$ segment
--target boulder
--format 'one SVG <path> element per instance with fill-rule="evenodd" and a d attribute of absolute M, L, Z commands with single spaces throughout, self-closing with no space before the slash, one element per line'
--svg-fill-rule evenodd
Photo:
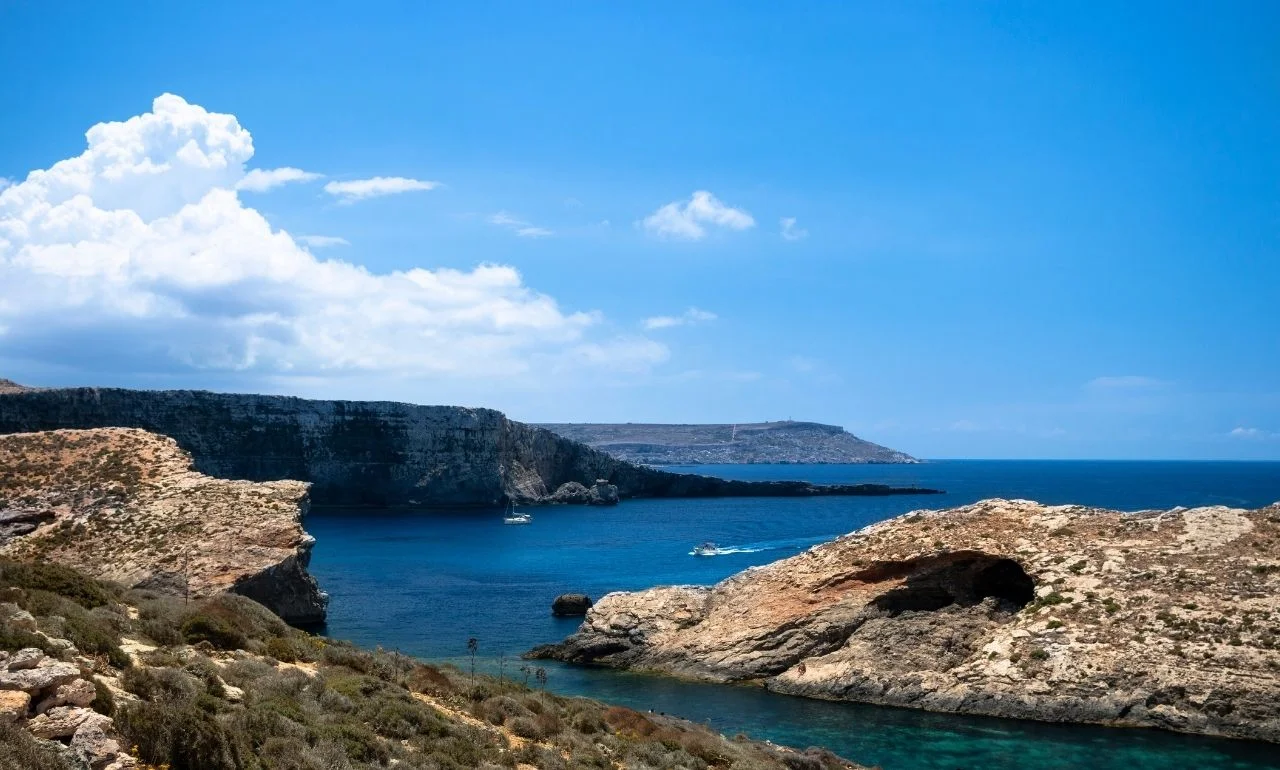
<path fill-rule="evenodd" d="M 51 709 L 45 713 L 28 720 L 28 728 L 32 735 L 38 738 L 49 739 L 64 738 L 74 735 L 84 724 L 93 723 L 111 725 L 112 719 L 86 708 L 62 706 Z"/>
<path fill-rule="evenodd" d="M 551 497 L 551 501 L 557 503 L 581 504 L 589 502 L 590 497 L 590 491 L 581 483 L 574 481 L 570 481 L 559 486 Z"/>
<path fill-rule="evenodd" d="M 30 693 L 34 693 L 69 682 L 79 677 L 80 671 L 76 665 L 45 659 L 40 666 L 30 669 L 4 672 L 0 674 L 0 690 L 20 690 Z"/>
<path fill-rule="evenodd" d="M 26 692 L 18 691 L 0 691 L 0 724 L 13 722 L 20 719 L 25 718 L 31 697 Z"/>
<path fill-rule="evenodd" d="M 561 617 L 584 616 L 593 604 L 589 596 L 579 593 L 570 593 L 557 596 L 552 605 L 552 614 Z"/>
<path fill-rule="evenodd" d="M 108 728 L 113 726 L 112 720 L 104 717 L 96 720 L 87 719 L 75 730 L 70 743 L 71 748 L 82 762 L 95 770 L 120 760 L 121 748 L 119 742 L 108 735 Z"/>
<path fill-rule="evenodd" d="M 92 683 L 84 679 L 77 679 L 57 687 L 53 693 L 42 700 L 36 707 L 36 714 L 42 714 L 55 707 L 64 706 L 87 707 L 92 703 L 96 696 L 96 690 Z"/>
<path fill-rule="evenodd" d="M 37 667 L 46 657 L 44 653 L 40 649 L 34 648 L 24 648 L 13 654 L 7 662 L 5 668 L 9 671 L 19 671 L 33 669 Z"/>
<path fill-rule="evenodd" d="M 619 501 L 619 492 L 617 486 L 611 484 L 605 479 L 597 479 L 589 494 L 587 503 L 591 505 L 617 505 Z"/>

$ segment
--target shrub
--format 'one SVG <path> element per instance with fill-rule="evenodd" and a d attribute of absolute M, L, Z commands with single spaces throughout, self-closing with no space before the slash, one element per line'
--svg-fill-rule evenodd
<path fill-rule="evenodd" d="M 205 690 L 196 678 L 179 670 L 166 668 L 151 668 L 131 668 L 124 673 L 121 680 L 123 689 L 147 701 L 155 701 L 170 704 L 182 704 L 191 702 Z"/>
<path fill-rule="evenodd" d="M 90 704 L 90 708 L 96 712 L 108 716 L 112 716 L 115 709 L 115 700 L 113 695 L 108 687 L 95 677 L 91 679 L 95 689 L 95 698 Z"/>
<path fill-rule="evenodd" d="M 65 597 L 87 609 L 105 605 L 111 601 L 115 593 L 104 584 L 73 569 L 50 562 L 21 562 L 4 559 L 0 561 L 0 585 L 45 591 Z"/>
<path fill-rule="evenodd" d="M 11 724 L 0 722 L 0 768 L 20 768 L 24 770 L 66 770 L 66 766 L 51 749 L 37 743 L 27 730 Z"/>
<path fill-rule="evenodd" d="M 455 687 L 447 676 L 439 669 L 434 666 L 422 664 L 413 666 L 406 679 L 406 687 L 414 692 L 438 696 L 448 695 L 455 692 Z"/>
<path fill-rule="evenodd" d="M 193 706 L 176 706 L 172 704 L 155 704 L 143 702 L 122 708 L 116 718 L 116 727 L 129 743 L 137 747 L 139 757 L 148 764 L 167 764 L 171 767 L 192 770 L 238 770 L 246 765 L 249 753 L 240 746 L 236 739 L 218 720 L 216 716 Z"/>
<path fill-rule="evenodd" d="M 371 729 L 359 723 L 344 721 L 312 728 L 310 736 L 314 742 L 327 741 L 335 743 L 342 748 L 344 754 L 351 760 L 381 765 L 386 763 L 390 756 L 388 748 Z"/>
<path fill-rule="evenodd" d="M 228 650 L 244 649 L 248 642 L 248 638 L 220 617 L 201 613 L 190 617 L 183 622 L 180 631 L 183 640 L 188 644 L 196 644 L 207 641 L 217 649 Z"/>

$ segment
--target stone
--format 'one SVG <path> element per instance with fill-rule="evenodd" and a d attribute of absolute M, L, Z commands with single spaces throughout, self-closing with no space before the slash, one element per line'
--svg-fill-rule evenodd
<path fill-rule="evenodd" d="M 113 725 L 112 720 L 105 717 L 99 720 L 87 719 L 75 730 L 69 746 L 79 759 L 94 770 L 98 770 L 118 760 L 121 750 L 120 743 L 108 734 L 108 729 Z"/>
<path fill-rule="evenodd" d="M 65 706 L 88 707 L 96 697 L 96 689 L 92 683 L 84 679 L 76 679 L 70 682 L 58 686 L 52 694 L 44 698 L 36 707 L 36 714 L 42 714 L 55 707 Z"/>
<path fill-rule="evenodd" d="M 620 499 L 618 487 L 610 483 L 605 479 L 597 479 L 589 493 L 588 504 L 593 505 L 617 505 Z"/>
<path fill-rule="evenodd" d="M 678 586 L 608 594 L 592 606 L 578 630 L 563 642 L 532 650 L 529 657 L 647 670 L 706 680 L 755 682 L 789 695 L 1015 718 L 1147 727 L 1280 742 L 1280 654 L 1271 625 L 1256 620 L 1280 615 L 1280 503 L 1253 511 L 1214 507 L 1131 513 L 1019 500 L 988 500 L 948 510 L 920 511 L 877 523 L 773 564 L 752 568 L 709 587 Z M 1115 552 L 1123 554 L 1124 569 L 1102 569 Z"/>
<path fill-rule="evenodd" d="M 11 723 L 26 716 L 30 701 L 30 695 L 23 691 L 7 690 L 0 690 L 0 723 Z"/>
<path fill-rule="evenodd" d="M 74 735 L 85 723 L 111 724 L 110 718 L 86 708 L 61 706 L 54 708 L 43 714 L 33 717 L 28 721 L 27 726 L 32 735 L 38 738 L 49 739 L 65 738 Z"/>
<path fill-rule="evenodd" d="M 37 667 L 46 657 L 43 651 L 37 648 L 24 648 L 19 650 L 10 657 L 6 664 L 7 671 L 19 671 L 33 669 Z"/>
<path fill-rule="evenodd" d="M 20 610 L 10 616 L 4 621 L 13 629 L 29 632 L 36 632 L 38 629 L 38 625 L 34 617 L 29 612 Z"/>
<path fill-rule="evenodd" d="M 576 593 L 557 595 L 552 604 L 552 614 L 556 616 L 584 616 L 592 605 L 592 601 L 586 594 Z"/>
<path fill-rule="evenodd" d="M 0 690 L 20 690 L 30 693 L 34 693 L 66 683 L 79 677 L 80 671 L 77 666 L 67 663 L 46 659 L 38 668 L 4 672 L 0 673 Z"/>

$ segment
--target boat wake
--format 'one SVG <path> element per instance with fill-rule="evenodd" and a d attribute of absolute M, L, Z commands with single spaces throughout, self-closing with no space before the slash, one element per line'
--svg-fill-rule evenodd
<path fill-rule="evenodd" d="M 813 537 L 760 542 L 729 546 L 719 546 L 712 549 L 696 550 L 690 551 L 688 555 L 707 556 L 715 556 L 748 553 L 754 553 L 777 550 L 791 550 L 798 551 L 828 540 L 834 539 L 835 536 L 819 536 Z"/>

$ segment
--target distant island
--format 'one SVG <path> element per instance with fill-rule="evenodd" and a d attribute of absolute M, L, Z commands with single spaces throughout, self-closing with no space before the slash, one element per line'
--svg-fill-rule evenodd
<path fill-rule="evenodd" d="M 566 438 L 583 443 L 625 461 L 649 465 L 786 463 L 801 464 L 917 463 L 916 459 L 904 453 L 861 439 L 838 426 L 789 420 L 785 421 L 741 424 L 587 424 L 569 423 L 543 424 L 539 426 Z"/>

